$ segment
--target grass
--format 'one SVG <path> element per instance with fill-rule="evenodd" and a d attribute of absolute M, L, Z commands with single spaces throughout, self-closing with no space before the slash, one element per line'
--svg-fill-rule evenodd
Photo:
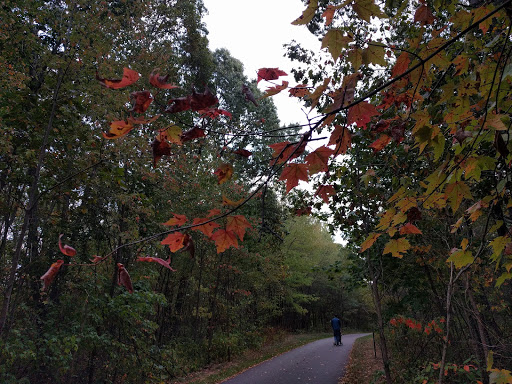
<path fill-rule="evenodd" d="M 340 384 L 356 384 L 360 383 L 375 384 L 385 383 L 382 360 L 379 346 L 377 343 L 374 350 L 374 343 L 372 335 L 369 335 L 365 337 L 357 339 L 355 342 L 351 352 L 345 374 L 339 383 Z M 375 356 L 375 351 L 376 350 L 377 356 Z"/>
<path fill-rule="evenodd" d="M 219 383 L 262 362 L 288 351 L 319 339 L 331 337 L 331 333 L 313 333 L 311 334 L 284 334 L 280 335 L 264 345 L 260 349 L 248 351 L 230 362 L 215 365 L 203 370 L 173 381 L 172 384 L 179 384 L 183 383 L 192 384 L 214 384 Z"/>

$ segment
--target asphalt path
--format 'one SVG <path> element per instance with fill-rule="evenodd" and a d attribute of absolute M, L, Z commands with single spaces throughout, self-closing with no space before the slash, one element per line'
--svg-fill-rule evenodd
<path fill-rule="evenodd" d="M 333 337 L 319 340 L 295 349 L 275 357 L 243 372 L 232 378 L 222 382 L 225 384 L 295 384 L 299 383 L 326 384 L 337 384 L 339 379 L 343 376 L 350 352 L 354 342 L 358 338 L 368 334 L 350 334 L 342 336 L 342 346 L 333 346 Z"/>

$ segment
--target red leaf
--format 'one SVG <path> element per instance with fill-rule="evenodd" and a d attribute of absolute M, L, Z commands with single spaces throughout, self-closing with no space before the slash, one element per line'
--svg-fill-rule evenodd
<path fill-rule="evenodd" d="M 238 243 L 236 235 L 234 232 L 220 229 L 213 234 L 211 238 L 216 242 L 217 253 L 222 253 L 227 249 L 232 246 L 238 249 Z"/>
<path fill-rule="evenodd" d="M 235 154 L 237 154 L 243 157 L 245 157 L 247 158 L 251 156 L 252 154 L 253 153 L 245 149 L 239 149 L 235 151 L 232 152 Z"/>
<path fill-rule="evenodd" d="M 236 215 L 232 216 L 228 216 L 227 219 L 226 231 L 231 231 L 238 235 L 239 238 L 242 242 L 246 229 L 248 228 L 252 228 L 252 226 L 251 225 L 243 215 Z"/>
<path fill-rule="evenodd" d="M 410 223 L 408 223 L 401 227 L 399 232 L 401 235 L 408 234 L 422 234 L 422 231 L 419 229 L 414 225 Z"/>
<path fill-rule="evenodd" d="M 298 216 L 307 215 L 311 215 L 312 211 L 312 207 L 304 207 L 306 208 L 301 208 L 296 210 L 295 213 Z"/>
<path fill-rule="evenodd" d="M 95 255 L 92 257 L 94 258 L 89 260 L 93 263 L 97 263 L 103 260 L 104 258 L 105 257 L 101 257 L 97 255 Z"/>
<path fill-rule="evenodd" d="M 60 234 L 58 242 L 58 245 L 60 250 L 63 254 L 71 257 L 75 256 L 77 252 L 76 251 L 74 248 L 68 245 L 64 245 L 61 243 L 61 239 L 63 235 L 64 234 Z"/>
<path fill-rule="evenodd" d="M 433 23 L 435 19 L 432 13 L 426 4 L 422 4 L 416 11 L 414 17 L 414 22 L 418 22 L 419 21 L 422 25 L 431 24 Z"/>
<path fill-rule="evenodd" d="M 133 288 L 130 276 L 126 269 L 125 269 L 123 264 L 119 263 L 117 263 L 118 271 L 118 285 L 121 286 L 121 285 L 125 287 L 131 295 L 133 292 Z"/>
<path fill-rule="evenodd" d="M 50 268 L 48 270 L 40 279 L 43 280 L 43 286 L 42 290 L 44 291 L 49 286 L 56 276 L 60 268 L 64 262 L 63 260 L 57 260 L 56 262 L 51 264 Z"/>
<path fill-rule="evenodd" d="M 127 121 L 122 120 L 120 121 L 114 121 L 110 123 L 110 129 L 109 133 L 102 133 L 104 138 L 109 139 L 116 139 L 124 136 L 130 132 L 134 127 L 131 123 Z"/>
<path fill-rule="evenodd" d="M 123 70 L 123 79 L 106 79 L 98 77 L 100 76 L 96 72 L 96 79 L 104 86 L 108 88 L 114 89 L 118 89 L 123 88 L 132 84 L 136 82 L 139 78 L 139 74 L 135 71 L 125 67 Z"/>
<path fill-rule="evenodd" d="M 279 180 L 286 180 L 286 194 L 293 188 L 299 184 L 299 180 L 308 181 L 308 168 L 307 164 L 303 164 L 293 163 L 294 164 L 289 164 L 284 168 Z"/>
<path fill-rule="evenodd" d="M 221 210 L 219 209 L 214 209 L 210 210 L 207 216 L 207 218 L 211 218 L 211 217 L 220 215 L 221 214 Z"/>
<path fill-rule="evenodd" d="M 183 241 L 184 246 L 183 250 L 186 251 L 188 251 L 190 255 L 190 258 L 194 258 L 195 251 L 195 247 L 191 237 L 190 235 L 186 234 Z"/>
<path fill-rule="evenodd" d="M 141 113 L 145 113 L 145 112 L 153 100 L 153 98 L 150 92 L 148 91 L 137 91 L 132 93 L 131 92 L 130 97 L 133 101 L 134 106 L 133 104 L 132 112 Z"/>
<path fill-rule="evenodd" d="M 202 118 L 208 117 L 212 119 L 216 119 L 218 117 L 222 115 L 226 116 L 231 119 L 232 118 L 232 114 L 226 110 L 213 108 L 209 108 L 201 110 L 198 111 L 200 114 Z"/>
<path fill-rule="evenodd" d="M 216 228 L 221 227 L 216 223 L 212 221 L 212 222 L 192 228 L 192 230 L 200 231 L 208 237 L 212 236 L 213 232 Z M 209 220 L 211 219 L 209 218 L 195 218 L 193 221 L 193 225 L 200 224 Z"/>
<path fill-rule="evenodd" d="M 322 198 L 327 205 L 329 202 L 329 196 L 335 195 L 337 193 L 336 192 L 333 185 L 321 185 L 315 194 L 315 196 L 318 196 Z"/>
<path fill-rule="evenodd" d="M 188 220 L 186 216 L 184 215 L 183 215 L 172 213 L 173 217 L 166 222 L 162 224 L 164 225 L 169 226 L 179 226 L 184 225 L 187 221 Z"/>
<path fill-rule="evenodd" d="M 396 143 L 400 143 L 404 140 L 405 136 L 405 124 L 402 122 L 400 123 L 392 126 L 391 131 L 391 136 Z"/>
<path fill-rule="evenodd" d="M 218 184 L 220 185 L 227 181 L 231 179 L 233 173 L 233 169 L 232 165 L 225 163 L 224 162 L 214 173 L 218 178 Z"/>
<path fill-rule="evenodd" d="M 334 150 L 324 146 L 318 148 L 313 152 L 306 156 L 305 160 L 308 165 L 309 173 L 310 175 L 320 172 L 324 172 L 328 171 L 328 162 L 330 155 L 334 154 Z"/>
<path fill-rule="evenodd" d="M 366 124 L 370 122 L 372 117 L 380 114 L 375 107 L 367 102 L 363 101 L 349 108 L 347 119 L 347 124 L 356 123 L 357 126 L 366 129 Z"/>
<path fill-rule="evenodd" d="M 274 160 L 278 163 L 282 163 L 286 161 L 291 153 L 290 149 L 292 145 L 289 141 L 285 141 L 279 143 L 271 144 L 268 146 L 274 150 L 273 156 Z"/>
<path fill-rule="evenodd" d="M 383 149 L 391 140 L 391 137 L 385 134 L 381 134 L 379 138 L 372 143 L 369 147 L 373 148 L 374 152 L 374 153 L 379 151 Z"/>
<path fill-rule="evenodd" d="M 409 66 L 410 62 L 409 54 L 405 51 L 400 54 L 400 55 L 397 59 L 395 64 L 393 67 L 392 72 L 392 76 L 395 77 L 399 76 L 407 70 Z"/>
<path fill-rule="evenodd" d="M 181 139 L 183 143 L 184 142 L 192 140 L 198 138 L 205 137 L 206 135 L 204 132 L 204 130 L 198 127 L 195 127 L 185 132 L 181 135 Z"/>
<path fill-rule="evenodd" d="M 184 244 L 185 235 L 179 232 L 169 234 L 164 240 L 160 241 L 162 245 L 169 245 L 169 248 L 173 253 L 177 251 L 182 248 L 183 248 Z"/>
<path fill-rule="evenodd" d="M 190 105 L 191 109 L 195 111 L 199 111 L 204 109 L 209 108 L 218 103 L 217 97 L 213 94 L 211 92 L 207 86 L 205 86 L 205 91 L 202 93 L 197 93 L 194 89 L 192 95 L 190 99 Z"/>
<path fill-rule="evenodd" d="M 336 145 L 336 149 L 333 151 L 337 155 L 346 153 L 349 148 L 351 148 L 351 141 L 352 135 L 350 131 L 347 127 L 340 125 L 335 125 L 335 129 L 331 134 L 328 145 Z"/>
<path fill-rule="evenodd" d="M 287 76 L 287 73 L 286 73 L 278 68 L 262 68 L 260 69 L 259 69 L 257 74 L 258 76 L 257 83 L 261 80 L 268 80 L 266 81 L 275 80 L 277 79 L 281 76 Z"/>
<path fill-rule="evenodd" d="M 170 266 L 170 261 L 172 260 L 164 260 L 160 258 L 152 257 L 139 257 L 138 256 L 137 261 L 142 262 L 154 262 L 158 263 L 166 268 L 174 272 L 177 271 Z"/>
<path fill-rule="evenodd" d="M 171 84 L 166 83 L 168 79 L 169 75 L 162 76 L 158 73 L 159 69 L 154 69 L 150 75 L 150 79 L 149 80 L 151 85 L 161 89 L 169 89 L 178 88 L 178 86 Z"/>
<path fill-rule="evenodd" d="M 168 142 L 158 140 L 158 138 L 155 138 L 152 144 L 153 156 L 153 165 L 156 169 L 156 166 L 158 162 L 163 155 L 170 155 L 171 153 L 171 148 Z"/>
<path fill-rule="evenodd" d="M 170 113 L 176 113 L 184 111 L 191 109 L 191 96 L 185 96 L 187 97 L 183 97 L 172 99 L 171 98 L 168 102 L 169 106 L 165 109 L 165 112 Z"/>

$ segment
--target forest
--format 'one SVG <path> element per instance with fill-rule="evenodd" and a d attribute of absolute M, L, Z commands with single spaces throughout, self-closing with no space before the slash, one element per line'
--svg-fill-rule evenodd
<path fill-rule="evenodd" d="M 512 383 L 512 145 L 510 133 L 512 122 L 512 0 L 417 0 L 300 0 L 302 13 L 282 14 L 283 22 L 304 28 L 319 39 L 316 52 L 293 40 L 282 49 L 295 66 L 290 74 L 277 67 L 261 68 L 253 79 L 244 75 L 244 64 L 225 49 L 209 50 L 203 0 L 117 0 L 93 2 L 82 0 L 5 0 L 0 7 L 0 383 L 166 383 L 265 344 L 275 333 L 328 331 L 334 310 L 340 315 L 345 329 L 376 332 L 384 365 L 382 380 L 387 383 Z M 272 97 L 282 92 L 302 102 L 308 124 L 281 124 Z M 342 233 L 343 244 L 334 243 L 332 235 Z"/>

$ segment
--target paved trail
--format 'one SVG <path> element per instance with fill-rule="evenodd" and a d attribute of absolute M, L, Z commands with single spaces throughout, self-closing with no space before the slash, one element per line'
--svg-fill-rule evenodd
<path fill-rule="evenodd" d="M 358 338 L 368 334 L 351 334 L 342 336 L 343 346 L 333 346 L 333 337 L 316 341 L 275 357 L 256 366 L 228 380 L 223 382 L 223 384 L 295 384 L 300 383 L 323 384 L 337 384 L 339 378 L 343 376 L 350 352 L 354 342 Z"/>

